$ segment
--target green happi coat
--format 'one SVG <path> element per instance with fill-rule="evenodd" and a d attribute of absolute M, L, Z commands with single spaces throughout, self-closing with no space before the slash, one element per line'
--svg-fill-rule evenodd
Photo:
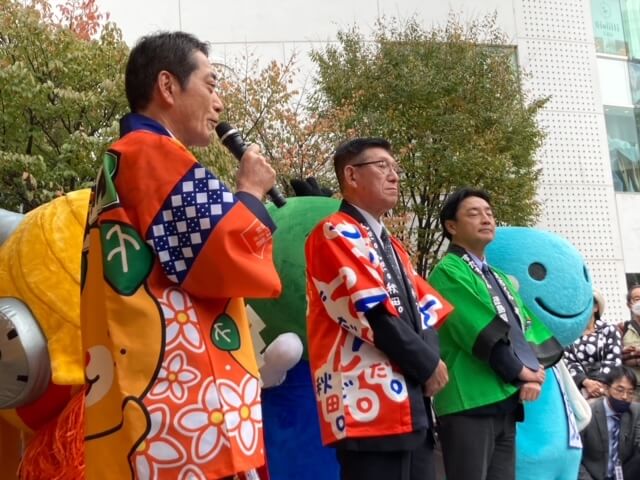
<path fill-rule="evenodd" d="M 436 413 L 440 416 L 464 411 L 502 401 L 517 392 L 517 387 L 503 381 L 488 363 L 492 348 L 500 339 L 507 339 L 510 325 L 498 316 L 484 279 L 478 274 L 457 254 L 449 253 L 436 265 L 429 278 L 429 282 L 454 306 L 454 310 L 439 331 L 441 356 L 449 371 L 449 383 L 436 395 L 434 405 Z M 525 338 L 532 346 L 541 364 L 546 368 L 556 363 L 562 356 L 562 347 L 552 336 L 549 330 L 525 307 L 516 290 L 505 274 L 491 267 L 507 287 L 519 310 L 525 327 Z"/>

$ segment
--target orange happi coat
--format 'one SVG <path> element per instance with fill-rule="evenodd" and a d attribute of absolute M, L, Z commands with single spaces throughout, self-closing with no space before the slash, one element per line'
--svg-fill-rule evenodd
<path fill-rule="evenodd" d="M 271 231 L 244 203 L 240 201 L 183 146 L 156 125 L 140 127 L 120 138 L 106 154 L 89 210 L 83 256 L 82 319 L 83 346 L 86 353 L 86 479 L 193 479 L 218 478 L 253 469 L 264 463 L 259 380 L 243 298 L 278 296 L 281 286 L 272 261 Z"/>
<path fill-rule="evenodd" d="M 374 333 L 365 315 L 368 310 L 380 305 L 399 322 L 406 321 L 401 318 L 403 308 L 393 294 L 395 286 L 387 281 L 379 254 L 373 244 L 367 228 L 344 211 L 339 211 L 321 222 L 312 232 L 306 243 L 308 312 L 307 319 L 310 359 L 320 419 L 323 444 L 329 445 L 346 438 L 361 438 L 408 434 L 413 431 L 427 428 L 428 422 L 425 409 L 418 410 L 411 407 L 422 402 L 422 386 L 410 381 L 396 364 L 374 345 Z M 417 301 L 415 306 L 422 331 L 438 328 L 452 307 L 414 271 L 409 256 L 398 240 L 391 239 Z"/>

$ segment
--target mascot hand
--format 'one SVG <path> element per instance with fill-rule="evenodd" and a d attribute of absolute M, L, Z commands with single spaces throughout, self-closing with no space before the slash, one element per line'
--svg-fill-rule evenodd
<path fill-rule="evenodd" d="M 319 186 L 319 185 L 314 177 L 309 177 L 305 180 L 297 179 L 291 179 L 290 183 L 298 197 L 305 196 L 318 196 L 331 197 L 333 193 L 329 188 Z"/>
<path fill-rule="evenodd" d="M 278 335 L 273 341 L 265 350 L 263 354 L 263 358 L 264 364 L 260 370 L 260 374 L 262 379 L 263 388 L 273 387 L 281 384 L 284 380 L 286 376 L 286 372 L 298 363 L 302 357 L 303 347 L 301 340 L 295 333 L 289 332 Z"/>

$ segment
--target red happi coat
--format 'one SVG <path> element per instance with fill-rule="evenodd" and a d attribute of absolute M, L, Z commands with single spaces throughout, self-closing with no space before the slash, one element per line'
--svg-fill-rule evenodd
<path fill-rule="evenodd" d="M 426 412 L 413 412 L 410 396 L 422 396 L 422 386 L 408 380 L 394 363 L 382 352 L 374 346 L 373 332 L 364 314 L 381 303 L 390 315 L 400 317 L 383 281 L 384 275 L 379 256 L 370 239 L 366 228 L 347 213 L 340 211 L 323 220 L 313 231 L 306 242 L 308 311 L 307 326 L 310 361 L 318 405 L 323 443 L 327 445 L 346 438 L 362 438 L 404 434 L 426 427 Z M 409 256 L 399 241 L 393 238 L 392 242 L 418 300 L 418 309 L 423 330 L 438 328 L 452 308 L 412 267 Z"/>
<path fill-rule="evenodd" d="M 84 249 L 81 315 L 88 387 L 85 417 L 87 479 L 198 479 L 219 478 L 256 468 L 264 463 L 259 380 L 243 298 L 278 296 L 281 286 L 272 261 L 271 231 L 209 171 L 205 170 L 185 147 L 169 136 L 140 128 L 124 136 L 106 153 L 90 208 Z"/>

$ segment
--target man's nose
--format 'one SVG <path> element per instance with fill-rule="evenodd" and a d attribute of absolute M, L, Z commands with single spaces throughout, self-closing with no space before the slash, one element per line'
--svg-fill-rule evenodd
<path fill-rule="evenodd" d="M 224 107 L 223 103 L 217 93 L 213 93 L 213 109 L 219 114 L 223 113 Z"/>
<path fill-rule="evenodd" d="M 398 172 L 395 168 L 389 167 L 388 166 L 389 171 L 387 172 L 387 176 L 391 179 L 392 179 L 397 182 L 399 180 L 400 176 Z"/>

